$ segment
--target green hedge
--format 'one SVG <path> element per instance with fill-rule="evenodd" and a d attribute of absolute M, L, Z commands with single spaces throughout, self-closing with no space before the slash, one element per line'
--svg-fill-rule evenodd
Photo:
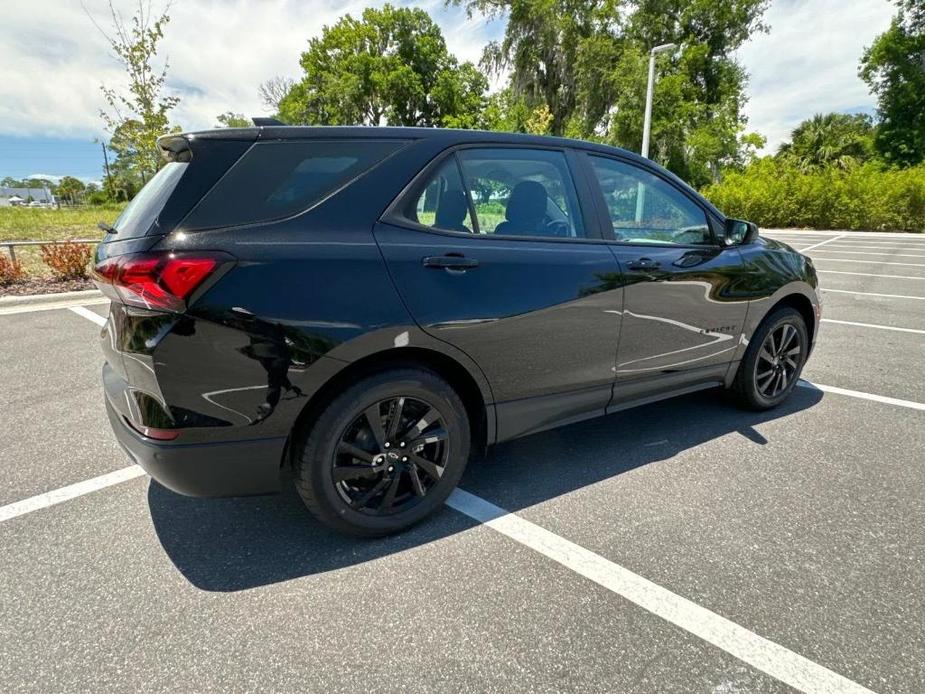
<path fill-rule="evenodd" d="M 702 193 L 727 215 L 752 221 L 763 227 L 804 227 L 822 229 L 835 229 L 925 231 L 925 165 L 902 169 L 889 169 L 873 162 L 845 170 L 831 168 L 805 173 L 782 161 L 767 157 L 756 161 L 740 172 L 727 172 L 721 182 L 707 186 Z"/>

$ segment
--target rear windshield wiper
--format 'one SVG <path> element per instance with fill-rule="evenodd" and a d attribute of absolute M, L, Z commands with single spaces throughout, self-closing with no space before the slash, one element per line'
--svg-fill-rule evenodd
<path fill-rule="evenodd" d="M 118 232 L 114 227 L 107 223 L 103 221 L 99 221 L 97 225 L 99 229 L 103 231 L 108 234 L 112 234 L 114 235 L 118 233 Z"/>

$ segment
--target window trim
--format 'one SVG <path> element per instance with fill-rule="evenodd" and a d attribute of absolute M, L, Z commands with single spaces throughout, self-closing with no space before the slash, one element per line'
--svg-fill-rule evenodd
<path fill-rule="evenodd" d="M 337 137 L 313 137 L 309 138 L 270 140 L 258 140 L 252 143 L 199 198 L 193 206 L 176 225 L 176 229 L 195 234 L 223 229 L 231 229 L 236 230 L 267 226 L 287 222 L 310 212 L 326 202 L 359 180 L 414 143 L 414 139 L 385 137 L 377 138 Z M 238 224 L 188 228 L 184 226 L 199 207 L 224 181 L 227 176 L 257 147 L 264 145 L 306 144 L 320 142 L 328 143 L 361 142 L 380 142 L 396 143 L 396 148 L 371 166 L 363 170 L 308 205 L 290 214 L 279 217 L 243 222 Z"/>
<path fill-rule="evenodd" d="M 643 246 L 657 248 L 699 249 L 710 248 L 726 249 L 730 247 L 721 243 L 717 235 L 718 223 L 714 215 L 692 192 L 680 187 L 654 167 L 618 154 L 605 153 L 595 150 L 577 149 L 576 154 L 580 155 L 583 167 L 589 180 L 590 191 L 595 207 L 596 219 L 601 235 L 608 244 L 624 246 Z M 692 202 L 696 207 L 702 211 L 712 240 L 712 244 L 685 244 L 653 241 L 642 244 L 638 242 L 616 239 L 613 233 L 613 225 L 602 189 L 593 166 L 592 157 L 610 160 L 639 169 L 657 178 Z"/>
<path fill-rule="evenodd" d="M 489 141 L 485 142 L 469 142 L 450 146 L 440 151 L 422 168 L 400 192 L 380 217 L 379 221 L 407 229 L 459 238 L 486 240 L 565 243 L 600 243 L 608 240 L 601 237 L 599 224 L 590 189 L 582 163 L 576 160 L 573 149 L 569 147 Z M 520 149 L 562 153 L 572 183 L 585 233 L 584 237 L 550 237 L 480 233 L 471 193 L 456 153 L 464 149 Z M 408 218 L 401 213 L 414 195 L 418 195 L 430 180 L 430 176 L 451 157 L 455 159 L 469 205 L 469 213 L 472 218 L 474 230 L 468 233 L 424 225 Z"/>

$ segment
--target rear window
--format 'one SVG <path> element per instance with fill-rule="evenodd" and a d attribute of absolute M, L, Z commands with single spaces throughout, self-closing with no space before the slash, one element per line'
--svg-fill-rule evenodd
<path fill-rule="evenodd" d="M 187 230 L 239 225 L 282 219 L 306 210 L 368 170 L 404 144 L 398 141 L 353 140 L 337 141 L 274 142 L 256 144 L 240 159 L 193 210 L 183 226 Z"/>
<path fill-rule="evenodd" d="M 186 171 L 188 163 L 172 162 L 165 164 L 136 195 L 123 211 L 113 225 L 118 232 L 115 241 L 144 236 L 151 227 Z"/>

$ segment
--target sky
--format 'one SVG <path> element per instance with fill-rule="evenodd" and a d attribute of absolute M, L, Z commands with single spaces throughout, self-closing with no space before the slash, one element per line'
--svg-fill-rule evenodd
<path fill-rule="evenodd" d="M 100 180 L 102 170 L 101 138 L 106 138 L 98 111 L 105 106 L 99 85 L 120 87 L 125 80 L 94 20 L 104 28 L 109 26 L 107 0 L 45 0 L 40 13 L 28 2 L 6 3 L 0 23 L 0 65 L 5 66 L 0 79 L 0 177 L 73 175 L 86 180 Z M 217 115 L 229 110 L 251 116 L 268 114 L 257 96 L 257 85 L 275 75 L 299 77 L 299 58 L 309 39 L 347 12 L 358 16 L 364 7 L 383 4 L 369 0 L 173 0 L 160 55 L 169 61 L 168 88 L 182 99 L 171 118 L 189 131 L 213 126 Z M 736 55 L 750 75 L 745 111 L 749 128 L 768 137 L 767 152 L 774 151 L 800 121 L 818 112 L 874 112 L 874 101 L 856 74 L 862 49 L 888 26 L 895 7 L 886 0 L 774 0 L 764 18 L 771 31 L 754 36 Z M 484 44 L 503 35 L 504 21 L 467 16 L 464 9 L 445 6 L 443 0 L 412 2 L 393 0 L 393 4 L 419 7 L 428 11 L 442 29 L 449 48 L 459 59 L 477 62 Z M 137 5 L 137 0 L 112 0 L 126 20 Z"/>

